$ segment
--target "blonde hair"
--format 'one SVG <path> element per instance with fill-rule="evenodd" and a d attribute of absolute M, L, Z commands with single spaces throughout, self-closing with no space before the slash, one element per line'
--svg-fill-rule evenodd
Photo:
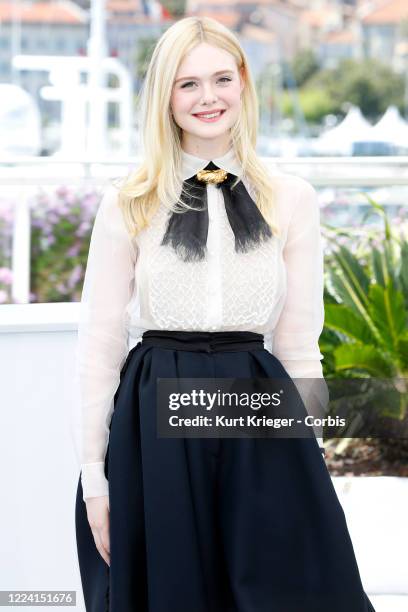
<path fill-rule="evenodd" d="M 181 169 L 182 165 L 181 130 L 172 117 L 170 106 L 173 84 L 179 66 L 187 53 L 200 43 L 205 42 L 228 52 L 233 56 L 244 80 L 244 88 L 241 95 L 241 110 L 237 121 L 231 129 L 231 143 L 242 168 L 240 177 L 245 174 L 254 192 L 254 200 L 274 234 L 279 233 L 276 223 L 273 182 L 267 168 L 259 159 L 255 151 L 258 128 L 258 99 L 246 56 L 238 40 L 232 32 L 214 19 L 207 17 L 187 17 L 178 21 L 165 31 L 155 46 L 139 97 L 142 132 L 145 158 L 141 165 L 123 180 L 119 187 L 119 202 L 129 234 L 133 237 L 145 228 L 161 203 L 176 212 L 186 210 L 191 207 L 179 200 L 182 189 Z"/>

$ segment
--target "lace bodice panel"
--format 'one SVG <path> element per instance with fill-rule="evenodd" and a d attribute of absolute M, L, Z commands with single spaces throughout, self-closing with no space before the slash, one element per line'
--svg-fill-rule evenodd
<path fill-rule="evenodd" d="M 160 207 L 150 226 L 138 236 L 139 253 L 136 268 L 135 294 L 128 310 L 129 326 L 132 336 L 137 336 L 145 328 L 210 331 L 229 330 L 246 330 L 267 333 L 272 325 L 277 301 L 284 291 L 284 263 L 282 257 L 282 242 L 278 237 L 263 243 L 258 249 L 244 253 L 235 253 L 234 235 L 230 226 L 223 201 L 222 193 L 212 185 L 208 185 L 208 202 L 209 224 L 207 243 L 208 252 L 206 260 L 194 262 L 182 262 L 172 248 L 160 245 L 168 217 L 168 211 L 164 206 Z M 140 310 L 134 308 L 139 300 Z"/>

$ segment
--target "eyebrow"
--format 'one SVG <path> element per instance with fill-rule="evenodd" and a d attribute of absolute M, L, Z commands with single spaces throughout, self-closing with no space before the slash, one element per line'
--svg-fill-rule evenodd
<path fill-rule="evenodd" d="M 227 69 L 225 70 L 221 70 L 214 73 L 213 76 L 225 73 L 229 73 L 233 74 L 234 72 L 233 70 Z M 182 80 L 191 79 L 197 79 L 200 77 L 192 76 L 185 76 L 177 79 L 175 82 L 176 83 Z"/>

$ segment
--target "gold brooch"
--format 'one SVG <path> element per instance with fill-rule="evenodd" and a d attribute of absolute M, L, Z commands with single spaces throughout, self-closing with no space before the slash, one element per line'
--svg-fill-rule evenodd
<path fill-rule="evenodd" d="M 207 183 L 216 184 L 223 182 L 227 177 L 228 173 L 223 169 L 218 169 L 216 170 L 201 170 L 196 174 L 196 178 L 200 181 Z"/>

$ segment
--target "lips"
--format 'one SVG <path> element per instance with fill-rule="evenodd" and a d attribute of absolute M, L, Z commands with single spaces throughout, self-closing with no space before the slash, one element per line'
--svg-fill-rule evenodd
<path fill-rule="evenodd" d="M 220 113 L 222 114 L 224 113 L 226 109 L 215 109 L 211 111 L 207 111 L 193 114 L 195 116 L 200 116 L 198 117 L 209 115 L 216 113 Z"/>

